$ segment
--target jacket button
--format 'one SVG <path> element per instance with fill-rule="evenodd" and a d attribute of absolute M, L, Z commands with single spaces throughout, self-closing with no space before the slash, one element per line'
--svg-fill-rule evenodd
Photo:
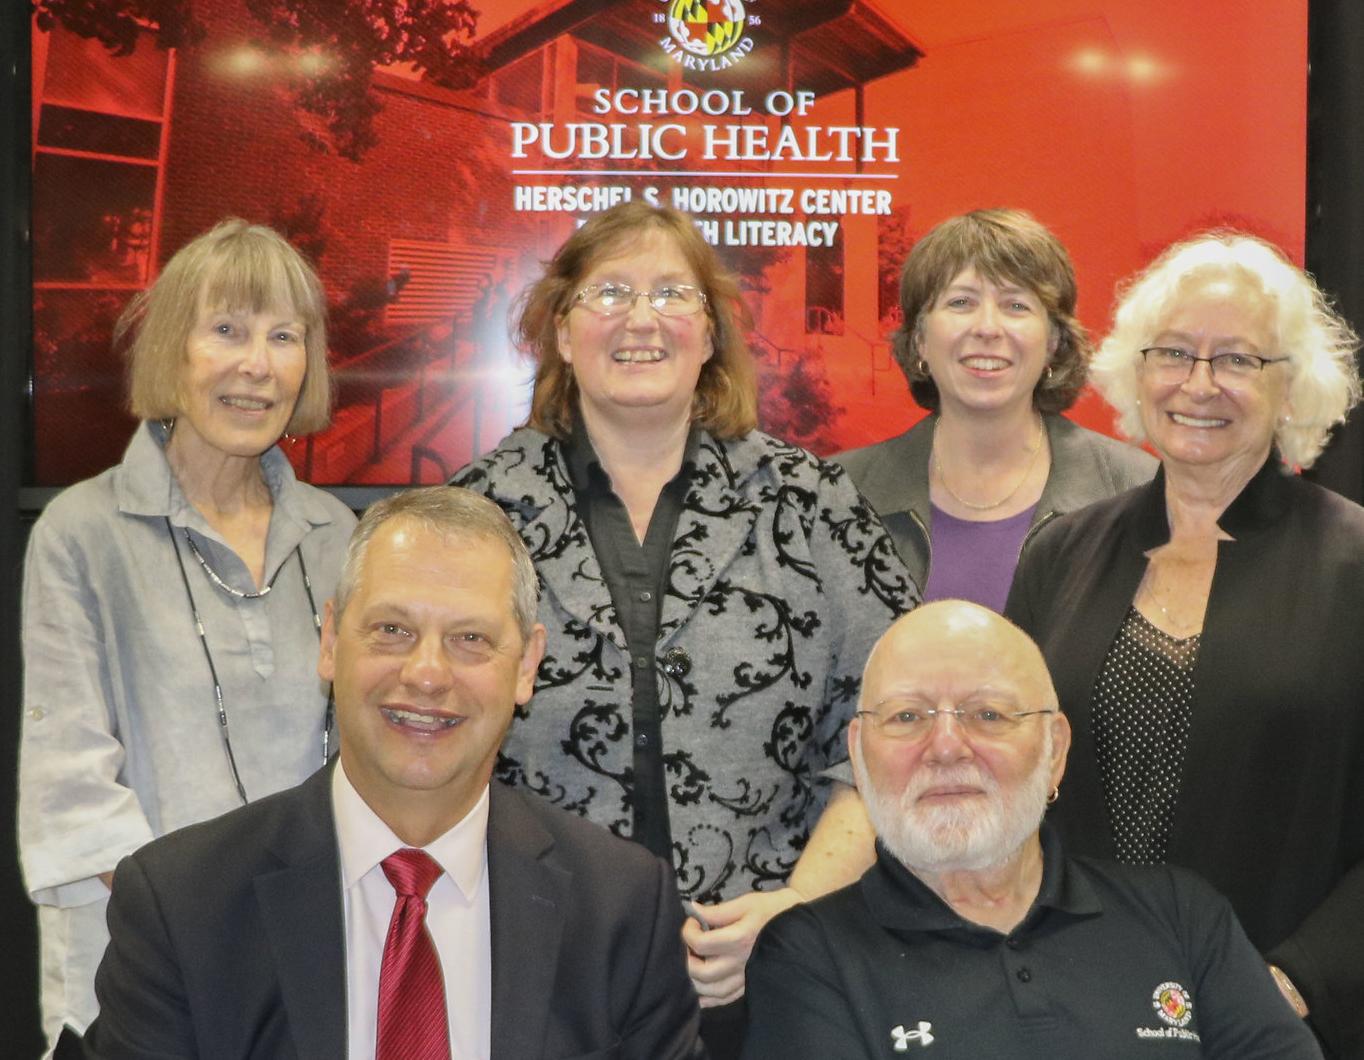
<path fill-rule="evenodd" d="M 666 674 L 672 677 L 682 677 L 690 672 L 692 664 L 690 657 L 686 650 L 680 647 L 674 647 L 667 650 L 663 657 L 663 669 Z"/>
<path fill-rule="evenodd" d="M 1016 976 L 1019 981 L 1025 983 L 1031 982 L 1032 974 L 1029 968 L 1023 967 L 1016 972 Z"/>

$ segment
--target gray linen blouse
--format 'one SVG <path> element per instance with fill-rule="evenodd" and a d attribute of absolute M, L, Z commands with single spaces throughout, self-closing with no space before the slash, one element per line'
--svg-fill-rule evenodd
<path fill-rule="evenodd" d="M 185 543 L 182 527 L 223 580 L 245 592 L 255 588 L 244 563 L 184 498 L 163 454 L 167 431 L 158 423 L 144 423 L 135 433 L 119 465 L 60 494 L 35 524 L 28 544 L 23 595 L 24 702 L 20 761 L 19 836 L 22 868 L 31 898 L 40 908 L 44 1029 L 55 1037 L 64 1021 L 82 1033 L 96 1012 L 92 978 L 108 938 L 103 918 L 108 892 L 98 876 L 153 837 L 218 815 L 240 804 L 219 733 L 212 682 L 167 529 L 166 516 L 172 525 L 222 686 L 236 760 L 246 794 L 253 800 L 298 783 L 321 765 L 325 688 L 315 674 L 319 640 L 295 550 L 300 544 L 318 609 L 331 597 L 355 517 L 340 501 L 296 480 L 285 455 L 272 447 L 261 464 L 275 503 L 267 538 L 265 576 L 279 579 L 266 597 L 239 600 L 213 585 Z"/>

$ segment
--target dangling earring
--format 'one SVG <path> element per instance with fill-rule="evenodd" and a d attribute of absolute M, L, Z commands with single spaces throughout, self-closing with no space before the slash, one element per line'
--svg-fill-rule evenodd
<path fill-rule="evenodd" d="M 919 357 L 915 363 L 915 371 L 921 378 L 929 378 L 929 368 L 925 358 Z"/>
<path fill-rule="evenodd" d="M 1052 380 L 1054 374 L 1054 370 L 1052 364 L 1047 364 L 1044 368 L 1043 376 L 1048 381 Z"/>

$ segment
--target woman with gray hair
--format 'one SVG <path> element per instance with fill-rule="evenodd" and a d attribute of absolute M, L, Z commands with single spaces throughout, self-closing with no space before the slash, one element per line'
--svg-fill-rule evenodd
<path fill-rule="evenodd" d="M 1364 624 L 1364 509 L 1291 473 L 1311 463 L 1359 395 L 1355 335 L 1311 280 L 1272 245 L 1239 233 L 1214 232 L 1171 247 L 1126 288 L 1091 373 L 1130 436 L 1153 446 L 1162 463 L 1153 483 L 1060 519 L 1041 534 L 1019 568 L 1006 613 L 1041 643 L 1075 736 L 1065 792 L 1052 813 L 1075 851 L 1135 863 L 1176 863 L 1198 870 L 1227 895 L 1285 997 L 1322 1038 L 1329 1056 L 1355 1057 L 1364 1045 L 1364 672 L 1357 641 Z"/>
<path fill-rule="evenodd" d="M 341 502 L 297 480 L 277 442 L 286 430 L 301 433 L 325 427 L 330 411 L 324 292 L 310 265 L 270 228 L 228 219 L 181 248 L 120 319 L 115 342 L 127 336 L 130 408 L 141 421 L 119 465 L 66 491 L 48 505 L 29 538 L 23 592 L 24 712 L 20 761 L 19 841 L 26 886 L 40 913 L 43 1027 L 61 1057 L 96 1015 L 93 976 L 108 939 L 105 908 L 116 863 L 154 837 L 299 783 L 322 764 L 327 750 L 328 690 L 315 674 L 322 606 L 332 593 L 355 516 Z"/>

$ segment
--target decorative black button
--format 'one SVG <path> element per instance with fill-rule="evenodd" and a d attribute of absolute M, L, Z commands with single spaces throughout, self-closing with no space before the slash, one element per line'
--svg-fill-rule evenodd
<path fill-rule="evenodd" d="M 646 748 L 649 744 L 649 737 L 647 733 L 638 733 L 635 737 L 635 746 L 642 748 Z"/>
<path fill-rule="evenodd" d="M 680 647 L 672 647 L 663 655 L 663 672 L 672 677 L 682 677 L 689 673 L 692 665 L 691 659 L 686 650 Z"/>
<path fill-rule="evenodd" d="M 1016 973 L 1016 977 L 1020 982 L 1027 983 L 1031 981 L 1032 976 L 1030 970 L 1026 967 L 1022 967 Z"/>
<path fill-rule="evenodd" d="M 650 602 L 653 598 L 653 594 L 647 590 L 643 590 L 638 595 L 638 600 L 641 602 Z"/>

